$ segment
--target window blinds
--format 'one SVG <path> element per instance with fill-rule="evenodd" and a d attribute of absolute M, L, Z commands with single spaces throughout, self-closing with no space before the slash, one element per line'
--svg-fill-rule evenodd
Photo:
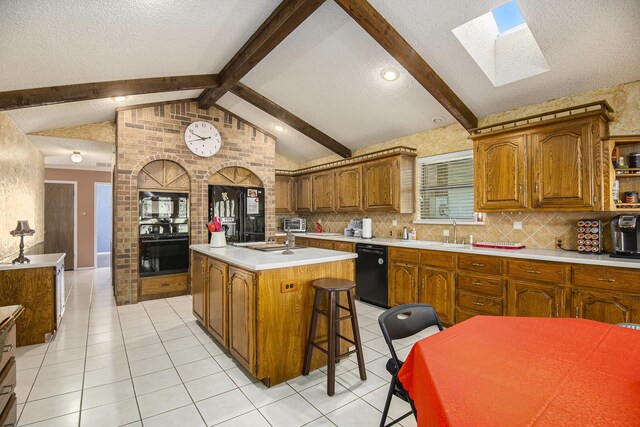
<path fill-rule="evenodd" d="M 421 159 L 420 202 L 420 219 L 447 219 L 452 218 L 466 220 L 474 220 L 473 169 L 473 160 L 470 152 L 462 152 L 455 156 L 437 156 Z"/>

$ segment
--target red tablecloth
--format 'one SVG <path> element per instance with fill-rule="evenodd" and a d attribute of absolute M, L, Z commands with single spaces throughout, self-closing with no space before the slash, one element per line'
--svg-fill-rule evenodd
<path fill-rule="evenodd" d="M 477 316 L 415 343 L 399 374 L 399 378 L 414 400 L 418 413 L 418 425 L 422 427 L 439 425 L 470 426 L 566 425 L 584 426 L 640 425 L 640 332 L 589 320 L 568 318 L 555 319 Z"/>

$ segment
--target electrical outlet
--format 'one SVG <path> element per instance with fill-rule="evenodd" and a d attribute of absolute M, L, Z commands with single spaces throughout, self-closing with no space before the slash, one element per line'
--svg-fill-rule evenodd
<path fill-rule="evenodd" d="M 296 281 L 285 281 L 281 282 L 281 293 L 284 293 L 296 291 L 298 287 L 298 282 Z"/>
<path fill-rule="evenodd" d="M 397 226 L 398 224 L 396 219 L 392 220 L 392 226 Z"/>
<path fill-rule="evenodd" d="M 556 237 L 556 246 L 559 248 L 561 248 L 563 244 L 563 238 L 561 237 Z"/>
<path fill-rule="evenodd" d="M 389 235 L 391 237 L 393 237 L 393 230 L 390 230 Z"/>
<path fill-rule="evenodd" d="M 523 223 L 521 221 L 517 221 L 513 223 L 513 228 L 516 230 L 522 230 L 523 226 Z"/>

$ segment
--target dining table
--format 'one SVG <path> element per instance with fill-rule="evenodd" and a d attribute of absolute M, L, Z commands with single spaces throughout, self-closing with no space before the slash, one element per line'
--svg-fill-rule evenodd
<path fill-rule="evenodd" d="M 413 401 L 416 409 L 418 426 L 591 426 L 640 426 L 640 331 L 581 318 L 551 318 L 476 316 L 414 343 L 399 373 L 399 379 Z"/>

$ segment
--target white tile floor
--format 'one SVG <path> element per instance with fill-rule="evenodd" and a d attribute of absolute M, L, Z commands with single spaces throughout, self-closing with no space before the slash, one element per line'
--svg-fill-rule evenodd
<path fill-rule="evenodd" d="M 388 387 L 389 375 L 384 368 L 389 353 L 376 321 L 382 309 L 358 302 L 357 307 L 368 373 L 368 381 L 360 381 L 354 356 L 338 364 L 336 394 L 332 397 L 326 396 L 326 373 L 321 369 L 268 389 L 251 377 L 197 325 L 193 316 L 190 297 L 177 297 L 117 307 L 113 298 L 108 268 L 65 273 L 66 285 L 72 286 L 61 328 L 52 343 L 17 348 L 18 385 L 17 389 L 19 425 L 56 427 L 79 426 L 177 426 L 292 426 L 378 426 Z M 409 410 L 408 405 L 396 398 L 391 406 L 390 417 L 397 417 Z M 415 339 L 401 342 L 400 358 L 406 356 Z M 401 423 L 404 427 L 416 425 L 412 416 Z"/>

